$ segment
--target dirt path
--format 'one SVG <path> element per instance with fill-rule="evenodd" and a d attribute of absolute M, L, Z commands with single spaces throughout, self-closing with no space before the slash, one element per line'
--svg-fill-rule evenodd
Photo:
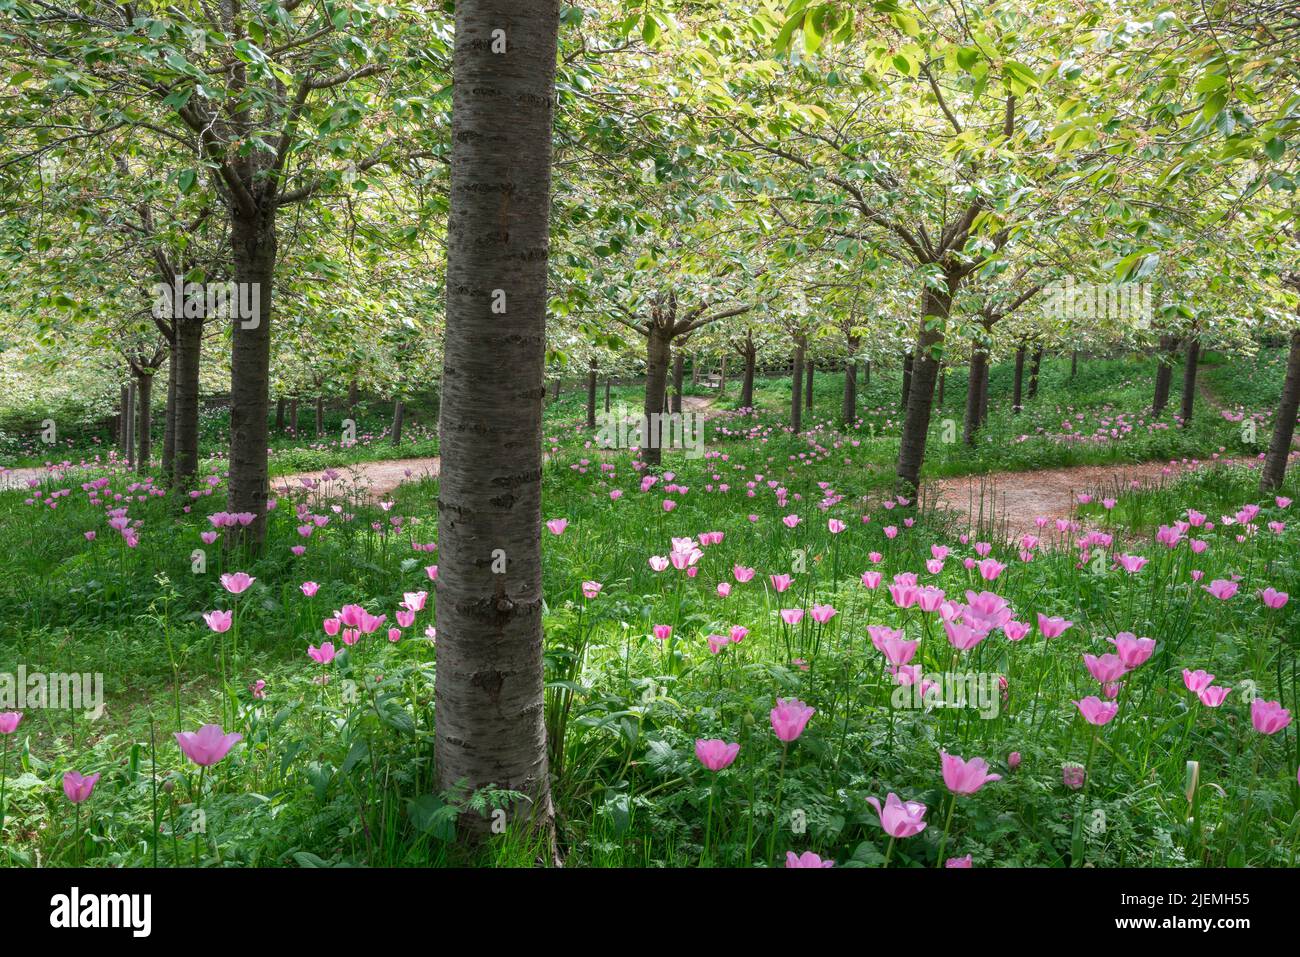
<path fill-rule="evenodd" d="M 958 513 L 959 518 L 968 518 L 972 526 L 979 520 L 1004 527 L 1007 538 L 1017 538 L 1024 533 L 1039 534 L 1036 517 L 1045 516 L 1052 521 L 1073 516 L 1079 493 L 1090 493 L 1096 500 L 1138 487 L 1157 487 L 1193 470 L 1190 466 L 1171 466 L 1166 461 L 1077 467 L 1019 472 L 1001 472 L 944 479 L 928 485 L 928 500 L 939 508 Z M 1223 459 L 1201 464 L 1200 468 L 1215 468 L 1221 465 L 1249 461 L 1242 459 Z"/>

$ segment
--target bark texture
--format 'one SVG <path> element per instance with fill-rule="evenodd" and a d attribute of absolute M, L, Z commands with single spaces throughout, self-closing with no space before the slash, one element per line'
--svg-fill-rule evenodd
<path fill-rule="evenodd" d="M 1261 491 L 1270 492 L 1280 488 L 1284 478 L 1292 446 L 1297 415 L 1300 410 L 1300 329 L 1296 329 L 1291 336 L 1286 375 L 1274 424 L 1274 429 L 1261 474 Z"/>
<path fill-rule="evenodd" d="M 543 697 L 541 535 L 542 438 L 552 125 L 559 0 L 460 0 L 456 5 L 444 381 L 441 414 L 441 472 L 439 490 L 440 575 L 437 581 L 436 764 L 441 787 L 479 789 L 489 785 L 519 791 L 530 798 L 508 810 L 507 828 L 538 824 L 549 830 L 552 822 Z M 493 823 L 467 811 L 461 825 L 473 835 L 482 835 Z M 506 313 L 493 314 L 494 289 L 505 290 Z M 504 30 L 504 52 L 494 52 L 494 31 Z"/>

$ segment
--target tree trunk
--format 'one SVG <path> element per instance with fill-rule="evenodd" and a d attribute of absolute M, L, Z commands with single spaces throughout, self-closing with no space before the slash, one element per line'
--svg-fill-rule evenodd
<path fill-rule="evenodd" d="M 137 376 L 138 418 L 137 444 L 138 449 L 135 461 L 137 471 L 147 470 L 150 465 L 152 453 L 152 396 L 153 376 L 151 370 L 146 370 Z"/>
<path fill-rule="evenodd" d="M 315 400 L 314 417 L 315 432 L 318 437 L 324 435 L 324 399 L 323 394 L 318 393 Z"/>
<path fill-rule="evenodd" d="M 554 384 L 554 400 L 558 401 L 561 394 L 561 378 L 557 377 Z"/>
<path fill-rule="evenodd" d="M 359 388 L 357 380 L 355 378 L 350 381 L 348 396 L 349 415 L 355 419 L 355 409 L 359 400 Z"/>
<path fill-rule="evenodd" d="M 857 378 L 856 371 L 856 360 L 850 356 L 846 364 L 841 413 L 841 421 L 844 427 L 851 427 L 856 420 Z"/>
<path fill-rule="evenodd" d="M 699 382 L 699 367 L 698 356 L 693 355 L 691 362 L 691 383 L 693 386 L 697 386 Z"/>
<path fill-rule="evenodd" d="M 1165 334 L 1160 337 L 1159 353 L 1157 357 L 1157 365 L 1153 403 L 1153 416 L 1160 416 L 1167 404 L 1170 393 L 1172 377 L 1172 362 L 1178 341 L 1171 335 Z"/>
<path fill-rule="evenodd" d="M 1073 380 L 1077 374 L 1079 353 L 1079 349 L 1073 349 L 1071 355 L 1070 379 Z"/>
<path fill-rule="evenodd" d="M 756 349 L 750 346 L 744 354 L 744 366 L 742 380 L 742 389 L 739 401 L 739 407 L 743 409 L 752 409 L 754 401 L 754 382 L 756 367 Z"/>
<path fill-rule="evenodd" d="M 982 424 L 981 414 L 982 410 L 982 397 L 988 360 L 987 352 L 982 348 L 977 347 L 972 352 L 969 368 L 969 377 L 963 425 L 963 441 L 968 446 L 975 445 L 975 436 Z"/>
<path fill-rule="evenodd" d="M 441 424 L 442 466 L 439 493 L 439 577 L 436 583 L 437 650 L 435 763 L 441 788 L 464 787 L 471 791 L 491 785 L 528 796 L 510 808 L 504 820 L 512 835 L 538 825 L 549 835 L 552 825 L 543 686 L 541 536 L 542 444 L 552 124 L 558 24 L 558 2 L 520 4 L 515 0 L 460 0 L 456 5 L 444 388 Z M 461 825 L 481 838 L 496 824 L 492 818 L 465 811 Z M 506 286 L 507 314 L 493 314 L 493 289 Z M 495 52 L 493 34 L 508 26 L 505 53 Z"/>
<path fill-rule="evenodd" d="M 1027 398 L 1032 401 L 1037 396 L 1039 381 L 1039 376 L 1044 349 L 1042 345 L 1038 345 L 1035 350 L 1031 365 Z"/>
<path fill-rule="evenodd" d="M 1024 369 L 1027 349 L 1024 345 L 1019 345 L 1015 354 L 1015 360 L 1013 390 L 1013 413 L 1018 414 L 1022 411 Z"/>
<path fill-rule="evenodd" d="M 605 380 L 604 397 L 604 411 L 607 413 L 611 411 L 611 380 L 608 376 Z"/>
<path fill-rule="evenodd" d="M 683 408 L 684 362 L 684 356 L 680 348 L 675 351 L 673 359 L 673 383 L 674 389 L 671 412 L 681 413 Z"/>
<path fill-rule="evenodd" d="M 251 513 L 256 517 L 248 526 L 232 528 L 224 540 L 229 547 L 241 543 L 258 550 L 265 537 L 266 503 L 268 495 L 268 425 L 271 300 L 277 245 L 273 212 L 259 211 L 252 216 L 233 216 L 231 244 L 234 251 L 235 281 L 240 288 L 258 289 L 257 307 L 251 316 L 232 322 L 230 471 L 228 489 L 228 510 L 234 513 Z"/>
<path fill-rule="evenodd" d="M 719 398 L 724 397 L 726 393 L 727 377 L 726 379 L 727 365 L 727 354 L 724 352 L 721 356 L 720 364 L 719 387 Z"/>
<path fill-rule="evenodd" d="M 592 430 L 596 428 L 598 372 L 595 358 L 590 361 L 587 388 L 587 428 Z"/>
<path fill-rule="evenodd" d="M 905 355 L 903 365 L 902 390 L 901 399 L 901 408 L 906 409 L 909 407 L 910 395 L 912 383 L 914 364 L 914 353 L 909 351 Z"/>
<path fill-rule="evenodd" d="M 281 397 L 276 401 L 276 413 L 275 428 L 276 432 L 280 433 L 284 432 L 285 424 L 286 402 L 285 398 Z"/>
<path fill-rule="evenodd" d="M 298 413 L 299 409 L 299 401 L 296 397 L 289 400 L 289 427 L 296 437 L 298 431 L 299 419 Z"/>
<path fill-rule="evenodd" d="M 944 404 L 946 388 L 947 370 L 946 366 L 941 361 L 939 365 L 938 380 L 938 390 L 936 402 L 941 410 Z"/>
<path fill-rule="evenodd" d="M 170 484 L 174 467 L 175 441 L 175 411 L 176 381 L 175 334 L 173 326 L 173 333 L 169 343 L 167 362 L 168 371 L 164 410 L 164 429 L 161 468 L 164 484 Z"/>
<path fill-rule="evenodd" d="M 120 396 L 117 439 L 119 451 L 124 457 L 128 451 L 127 438 L 127 424 L 129 416 L 128 407 L 130 396 L 130 389 L 128 385 L 121 385 Z"/>
<path fill-rule="evenodd" d="M 1260 488 L 1265 493 L 1277 490 L 1282 485 L 1291 451 L 1297 414 L 1300 409 L 1300 328 L 1292 332 L 1286 375 L 1274 424 L 1274 429 L 1262 470 Z"/>
<path fill-rule="evenodd" d="M 977 423 L 977 428 L 982 428 L 986 425 L 988 418 L 988 408 L 990 391 L 989 387 L 991 368 L 988 352 L 985 352 L 984 360 L 979 388 L 979 415 Z"/>
<path fill-rule="evenodd" d="M 791 426 L 794 433 L 800 433 L 802 422 L 803 392 L 802 388 L 804 359 L 806 346 L 804 338 L 800 336 L 795 338 L 795 348 L 793 356 L 792 381 Z"/>
<path fill-rule="evenodd" d="M 812 356 L 805 354 L 805 383 L 806 407 L 810 412 L 813 408 L 814 368 L 814 364 Z"/>
<path fill-rule="evenodd" d="M 135 419 L 136 385 L 134 380 L 127 386 L 127 396 L 124 409 L 125 429 L 125 435 L 124 439 L 126 460 L 128 466 L 135 466 Z"/>
<path fill-rule="evenodd" d="M 1181 406 L 1180 415 L 1182 427 L 1187 428 L 1190 424 L 1193 416 L 1197 371 L 1200 350 L 1199 339 L 1194 335 L 1189 338 L 1186 352 L 1182 388 Z"/>
<path fill-rule="evenodd" d="M 933 355 L 934 348 L 942 343 L 952 301 L 960 281 L 954 274 L 946 278 L 946 291 L 924 289 L 922 297 L 922 317 L 915 348 L 907 408 L 901 437 L 897 473 L 899 489 L 914 497 L 919 487 L 939 362 Z"/>
<path fill-rule="evenodd" d="M 648 466 L 656 467 L 661 463 L 660 430 L 652 427 L 662 414 L 665 408 L 671 342 L 667 334 L 660 327 L 652 326 L 647 341 L 647 358 L 644 411 L 646 418 L 647 435 L 642 436 L 641 458 Z"/>
<path fill-rule="evenodd" d="M 863 386 L 864 390 L 869 388 L 872 368 L 872 363 L 869 359 L 865 361 L 864 367 Z"/>
<path fill-rule="evenodd" d="M 391 434 L 393 446 L 400 446 L 402 429 L 404 420 L 404 403 L 400 398 L 395 400 L 394 405 L 394 413 Z"/>
<path fill-rule="evenodd" d="M 198 470 L 199 452 L 198 424 L 199 418 L 200 366 L 203 325 L 201 320 L 194 318 L 176 318 L 175 323 L 176 346 L 174 360 L 177 381 L 175 403 L 175 449 L 171 484 L 179 490 L 187 490 Z"/>

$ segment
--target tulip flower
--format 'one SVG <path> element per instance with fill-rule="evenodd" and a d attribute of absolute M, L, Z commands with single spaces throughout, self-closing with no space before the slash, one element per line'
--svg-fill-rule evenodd
<path fill-rule="evenodd" d="M 313 645 L 309 645 L 308 654 L 311 659 L 321 664 L 329 664 L 334 659 L 336 654 L 334 646 L 331 642 L 323 642 L 319 649 Z"/>
<path fill-rule="evenodd" d="M 865 800 L 877 811 L 882 829 L 894 839 L 911 837 L 923 831 L 927 826 L 923 819 L 927 809 L 924 804 L 917 802 L 902 802 L 895 793 L 889 792 L 883 808 L 877 798 L 869 797 Z"/>
<path fill-rule="evenodd" d="M 738 754 L 740 747 L 740 743 L 729 743 L 719 739 L 697 739 L 695 743 L 695 753 L 697 758 L 707 769 L 715 772 L 726 768 L 733 762 Z"/>
<path fill-rule="evenodd" d="M 1251 719 L 1253 727 L 1261 734 L 1272 735 L 1286 728 L 1291 722 L 1291 712 L 1283 707 L 1279 701 L 1267 701 L 1261 698 L 1256 698 L 1251 703 Z"/>
<path fill-rule="evenodd" d="M 984 759 L 976 757 L 968 761 L 958 756 L 941 751 L 941 760 L 942 772 L 945 784 L 954 794 L 969 795 L 976 793 L 987 783 L 1000 780 L 1001 775 L 989 773 L 989 766 Z"/>
<path fill-rule="evenodd" d="M 220 581 L 223 587 L 232 594 L 240 594 L 248 588 L 256 579 L 243 572 L 231 573 L 221 575 Z"/>
<path fill-rule="evenodd" d="M 203 618 L 212 631 L 218 633 L 224 633 L 228 631 L 232 625 L 233 613 L 230 611 L 214 610 L 203 614 Z"/>
<path fill-rule="evenodd" d="M 313 597 L 316 595 L 319 588 L 319 584 L 313 581 L 308 581 L 301 584 L 300 588 L 303 594 L 307 597 Z"/>
<path fill-rule="evenodd" d="M 202 767 L 207 767 L 216 764 L 224 758 L 235 744 L 242 740 L 243 735 L 236 733 L 226 733 L 218 724 L 208 724 L 203 726 L 196 732 L 176 732 L 174 735 L 182 752 L 196 764 Z"/>
<path fill-rule="evenodd" d="M 776 707 L 770 711 L 770 719 L 773 730 L 781 741 L 788 743 L 797 739 L 803 732 L 815 709 L 796 699 L 778 699 Z"/>
<path fill-rule="evenodd" d="M 1201 588 L 1215 598 L 1219 600 L 1227 600 L 1233 597 L 1237 592 L 1239 587 L 1236 582 L 1219 579 L 1214 579 L 1209 586 L 1202 585 Z"/>
<path fill-rule="evenodd" d="M 1118 710 L 1118 703 L 1104 702 L 1095 696 L 1091 695 L 1073 702 L 1087 722 L 1095 726 L 1101 726 L 1106 724 L 1114 718 Z"/>
<path fill-rule="evenodd" d="M 966 856 L 958 858 L 950 858 L 946 861 L 945 868 L 972 868 L 972 854 L 967 854 Z"/>
<path fill-rule="evenodd" d="M 99 772 L 84 777 L 77 771 L 70 770 L 65 773 L 63 780 L 63 788 L 65 795 L 72 804 L 79 804 L 89 799 L 100 777 Z"/>
<path fill-rule="evenodd" d="M 1213 682 L 1215 675 L 1207 673 L 1203 670 L 1190 671 L 1187 669 L 1183 669 L 1183 676 L 1185 685 L 1189 691 L 1198 694 L 1204 690 Z"/>
<path fill-rule="evenodd" d="M 807 851 L 800 855 L 796 855 L 794 851 L 787 851 L 785 868 L 829 868 L 834 866 L 834 860 L 821 858 L 813 852 Z"/>
<path fill-rule="evenodd" d="M 563 534 L 568 524 L 568 520 L 563 518 L 547 520 L 546 525 L 547 529 L 553 534 L 557 536 Z"/>
<path fill-rule="evenodd" d="M 1072 626 L 1073 622 L 1068 621 L 1061 617 L 1048 617 L 1039 612 L 1037 616 L 1039 630 L 1045 639 L 1049 639 L 1057 637 Z"/>

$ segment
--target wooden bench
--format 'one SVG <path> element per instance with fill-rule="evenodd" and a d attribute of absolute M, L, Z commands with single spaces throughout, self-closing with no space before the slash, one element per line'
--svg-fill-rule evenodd
<path fill-rule="evenodd" d="M 700 379 L 700 384 L 709 389 L 721 389 L 721 377 L 717 374 L 707 374 Z"/>

